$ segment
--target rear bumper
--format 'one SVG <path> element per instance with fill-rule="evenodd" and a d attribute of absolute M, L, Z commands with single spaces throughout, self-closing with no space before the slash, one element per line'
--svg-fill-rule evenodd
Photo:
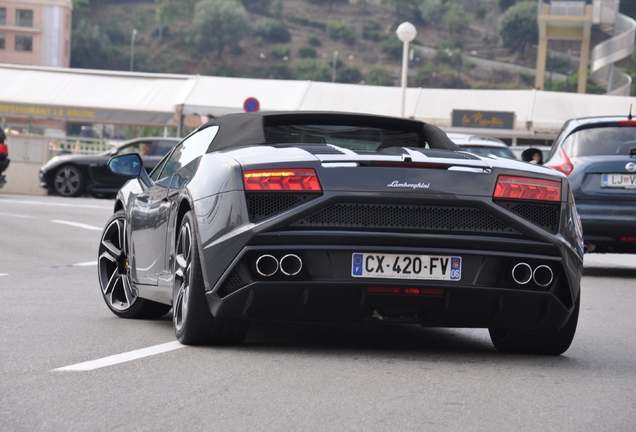
<path fill-rule="evenodd" d="M 617 252 L 636 253 L 636 209 L 636 205 L 617 205 L 577 203 L 577 209 L 581 218 L 585 242 L 591 252 Z"/>
<path fill-rule="evenodd" d="M 251 246 L 244 249 L 213 289 L 206 293 L 209 307 L 214 316 L 227 316 L 259 321 L 361 322 L 368 321 L 403 322 L 438 327 L 509 328 L 560 328 L 569 317 L 579 293 L 580 279 L 580 258 L 564 247 L 565 256 L 504 251 L 462 250 L 380 246 L 306 245 L 300 246 Z M 408 280 L 352 277 L 352 253 L 367 252 L 452 256 L 462 256 L 462 274 L 460 281 Z M 290 276 L 279 273 L 265 277 L 258 274 L 255 268 L 256 259 L 266 253 L 279 258 L 291 252 L 301 258 L 304 267 L 296 276 Z M 527 263 L 533 268 L 546 264 L 554 271 L 554 278 L 546 287 L 533 282 L 520 284 L 513 280 L 511 270 L 519 262 Z M 435 295 L 385 294 L 369 293 L 368 287 L 411 288 L 435 288 Z"/>

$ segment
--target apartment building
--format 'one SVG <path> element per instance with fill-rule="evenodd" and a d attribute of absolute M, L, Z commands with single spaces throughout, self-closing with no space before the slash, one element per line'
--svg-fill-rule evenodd
<path fill-rule="evenodd" d="M 0 63 L 18 64 L 36 66 L 70 67 L 70 49 L 72 6 L 72 0 L 0 0 Z"/>

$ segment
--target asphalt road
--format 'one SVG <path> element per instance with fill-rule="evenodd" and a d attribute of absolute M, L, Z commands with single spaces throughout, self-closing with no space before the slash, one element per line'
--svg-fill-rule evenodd
<path fill-rule="evenodd" d="M 166 430 L 325 431 L 633 431 L 636 427 L 636 255 L 587 255 L 579 328 L 571 349 L 559 357 L 508 355 L 495 352 L 485 330 L 426 329 L 413 326 L 331 325 L 254 325 L 244 346 L 234 348 L 184 347 L 175 342 L 171 320 L 143 321 L 117 319 L 106 307 L 100 295 L 96 273 L 96 256 L 101 230 L 111 212 L 113 201 L 8 195 L 0 195 L 0 431 L 162 431 Z"/>

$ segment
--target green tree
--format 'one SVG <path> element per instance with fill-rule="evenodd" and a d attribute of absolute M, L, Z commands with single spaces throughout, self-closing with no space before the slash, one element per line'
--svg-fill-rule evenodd
<path fill-rule="evenodd" d="M 247 13 L 242 5 L 232 0 L 201 0 L 195 4 L 195 13 L 189 33 L 190 41 L 198 48 L 204 51 L 209 51 L 216 50 L 218 58 L 220 58 L 225 48 L 238 46 L 240 40 L 249 33 L 249 21 Z"/>
<path fill-rule="evenodd" d="M 458 4 L 454 3 L 449 3 L 446 8 L 442 18 L 442 28 L 448 31 L 452 34 L 457 33 L 461 33 L 467 29 L 470 21 L 468 15 L 464 11 Z"/>
<path fill-rule="evenodd" d="M 346 67 L 340 70 L 339 69 L 336 79 L 337 82 L 342 83 L 359 83 L 362 79 L 362 75 L 360 71 L 357 67 Z"/>
<path fill-rule="evenodd" d="M 440 0 L 422 0 L 419 6 L 419 10 L 422 21 L 426 24 L 429 24 L 435 27 L 439 27 L 445 12 L 444 3 Z"/>
<path fill-rule="evenodd" d="M 537 43 L 538 39 L 538 32 L 536 3 L 532 1 L 526 1 L 517 4 L 509 8 L 505 13 L 500 16 L 498 24 L 499 34 L 502 38 L 503 46 L 523 54 L 528 45 Z"/>
<path fill-rule="evenodd" d="M 349 24 L 345 22 L 339 21 L 332 21 L 328 23 L 327 32 L 330 38 L 334 40 L 342 40 L 349 44 L 353 43 L 355 40 L 355 31 L 353 27 Z"/>
<path fill-rule="evenodd" d="M 301 80 L 320 81 L 327 82 L 331 82 L 331 69 L 325 64 L 319 61 L 311 59 L 302 59 L 296 63 L 295 70 L 295 75 L 296 79 Z"/>
<path fill-rule="evenodd" d="M 255 35 L 270 42 L 284 43 L 287 42 L 291 39 L 291 34 L 283 22 L 269 19 L 257 23 L 254 33 Z"/>
<path fill-rule="evenodd" d="M 384 40 L 380 43 L 380 51 L 385 54 L 387 54 L 390 58 L 395 59 L 401 59 L 403 50 L 403 42 L 396 37 L 391 37 Z"/>
<path fill-rule="evenodd" d="M 107 50 L 108 42 L 107 38 L 101 31 L 99 25 L 95 24 L 91 24 L 86 20 L 80 20 L 72 31 L 71 56 L 71 68 L 78 68 L 106 69 L 108 65 L 108 59 Z"/>
<path fill-rule="evenodd" d="M 166 26 L 173 24 L 177 18 L 193 16 L 192 15 L 194 8 L 195 0 L 156 0 L 157 5 L 155 17 L 160 27 L 159 32 L 159 39 L 163 40 L 163 31 Z"/>
<path fill-rule="evenodd" d="M 366 79 L 366 84 L 372 85 L 383 86 L 393 86 L 393 81 L 388 70 L 384 68 L 380 67 L 373 67 L 368 71 Z"/>

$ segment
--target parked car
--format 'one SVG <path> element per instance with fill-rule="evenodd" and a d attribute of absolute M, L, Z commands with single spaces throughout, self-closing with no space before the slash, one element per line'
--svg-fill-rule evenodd
<path fill-rule="evenodd" d="M 559 354 L 568 349 L 575 333 L 579 309 L 583 246 L 567 178 L 554 170 L 507 159 L 486 157 L 463 152 L 439 129 L 419 121 L 360 114 L 285 112 L 232 114 L 211 120 L 183 140 L 147 175 L 138 154 L 115 155 L 108 164 L 111 170 L 131 179 L 117 194 L 113 215 L 104 228 L 98 254 L 98 277 L 104 301 L 115 315 L 126 318 L 159 317 L 171 310 L 177 340 L 185 344 L 242 344 L 251 321 L 288 320 L 335 322 L 367 321 L 405 323 L 437 327 L 487 327 L 495 347 L 501 351 Z"/>
<path fill-rule="evenodd" d="M 8 146 L 6 143 L 6 136 L 3 129 L 0 127 L 0 188 L 3 187 L 6 182 L 6 178 L 4 173 L 10 163 L 8 152 Z"/>
<path fill-rule="evenodd" d="M 636 253 L 636 121 L 630 117 L 596 117 L 573 119 L 566 122 L 556 139 L 545 165 L 564 173 L 569 179 L 578 211 L 582 220 L 586 252 Z"/>
<path fill-rule="evenodd" d="M 511 146 L 510 149 L 511 151 L 517 159 L 528 162 L 531 160 L 525 160 L 523 156 L 525 151 L 526 155 L 530 149 L 535 149 L 541 151 L 541 160 L 544 162 L 551 149 L 551 146 L 537 145 L 530 146 L 526 145 L 522 145 L 520 146 Z"/>
<path fill-rule="evenodd" d="M 96 196 L 114 196 L 127 180 L 114 174 L 108 169 L 107 164 L 112 156 L 133 153 L 141 155 L 144 166 L 148 172 L 153 169 L 162 158 L 166 154 L 179 142 L 180 138 L 160 137 L 144 137 L 128 141 L 106 152 L 94 155 L 75 155 L 67 154 L 54 157 L 41 167 L 39 172 L 40 186 L 47 189 L 52 194 L 69 197 L 76 197 L 86 193 L 90 193 Z"/>
<path fill-rule="evenodd" d="M 511 151 L 509 146 L 505 143 L 497 138 L 467 134 L 453 133 L 449 133 L 448 137 L 463 150 L 474 154 L 487 155 L 491 155 L 511 159 L 517 159 Z"/>

